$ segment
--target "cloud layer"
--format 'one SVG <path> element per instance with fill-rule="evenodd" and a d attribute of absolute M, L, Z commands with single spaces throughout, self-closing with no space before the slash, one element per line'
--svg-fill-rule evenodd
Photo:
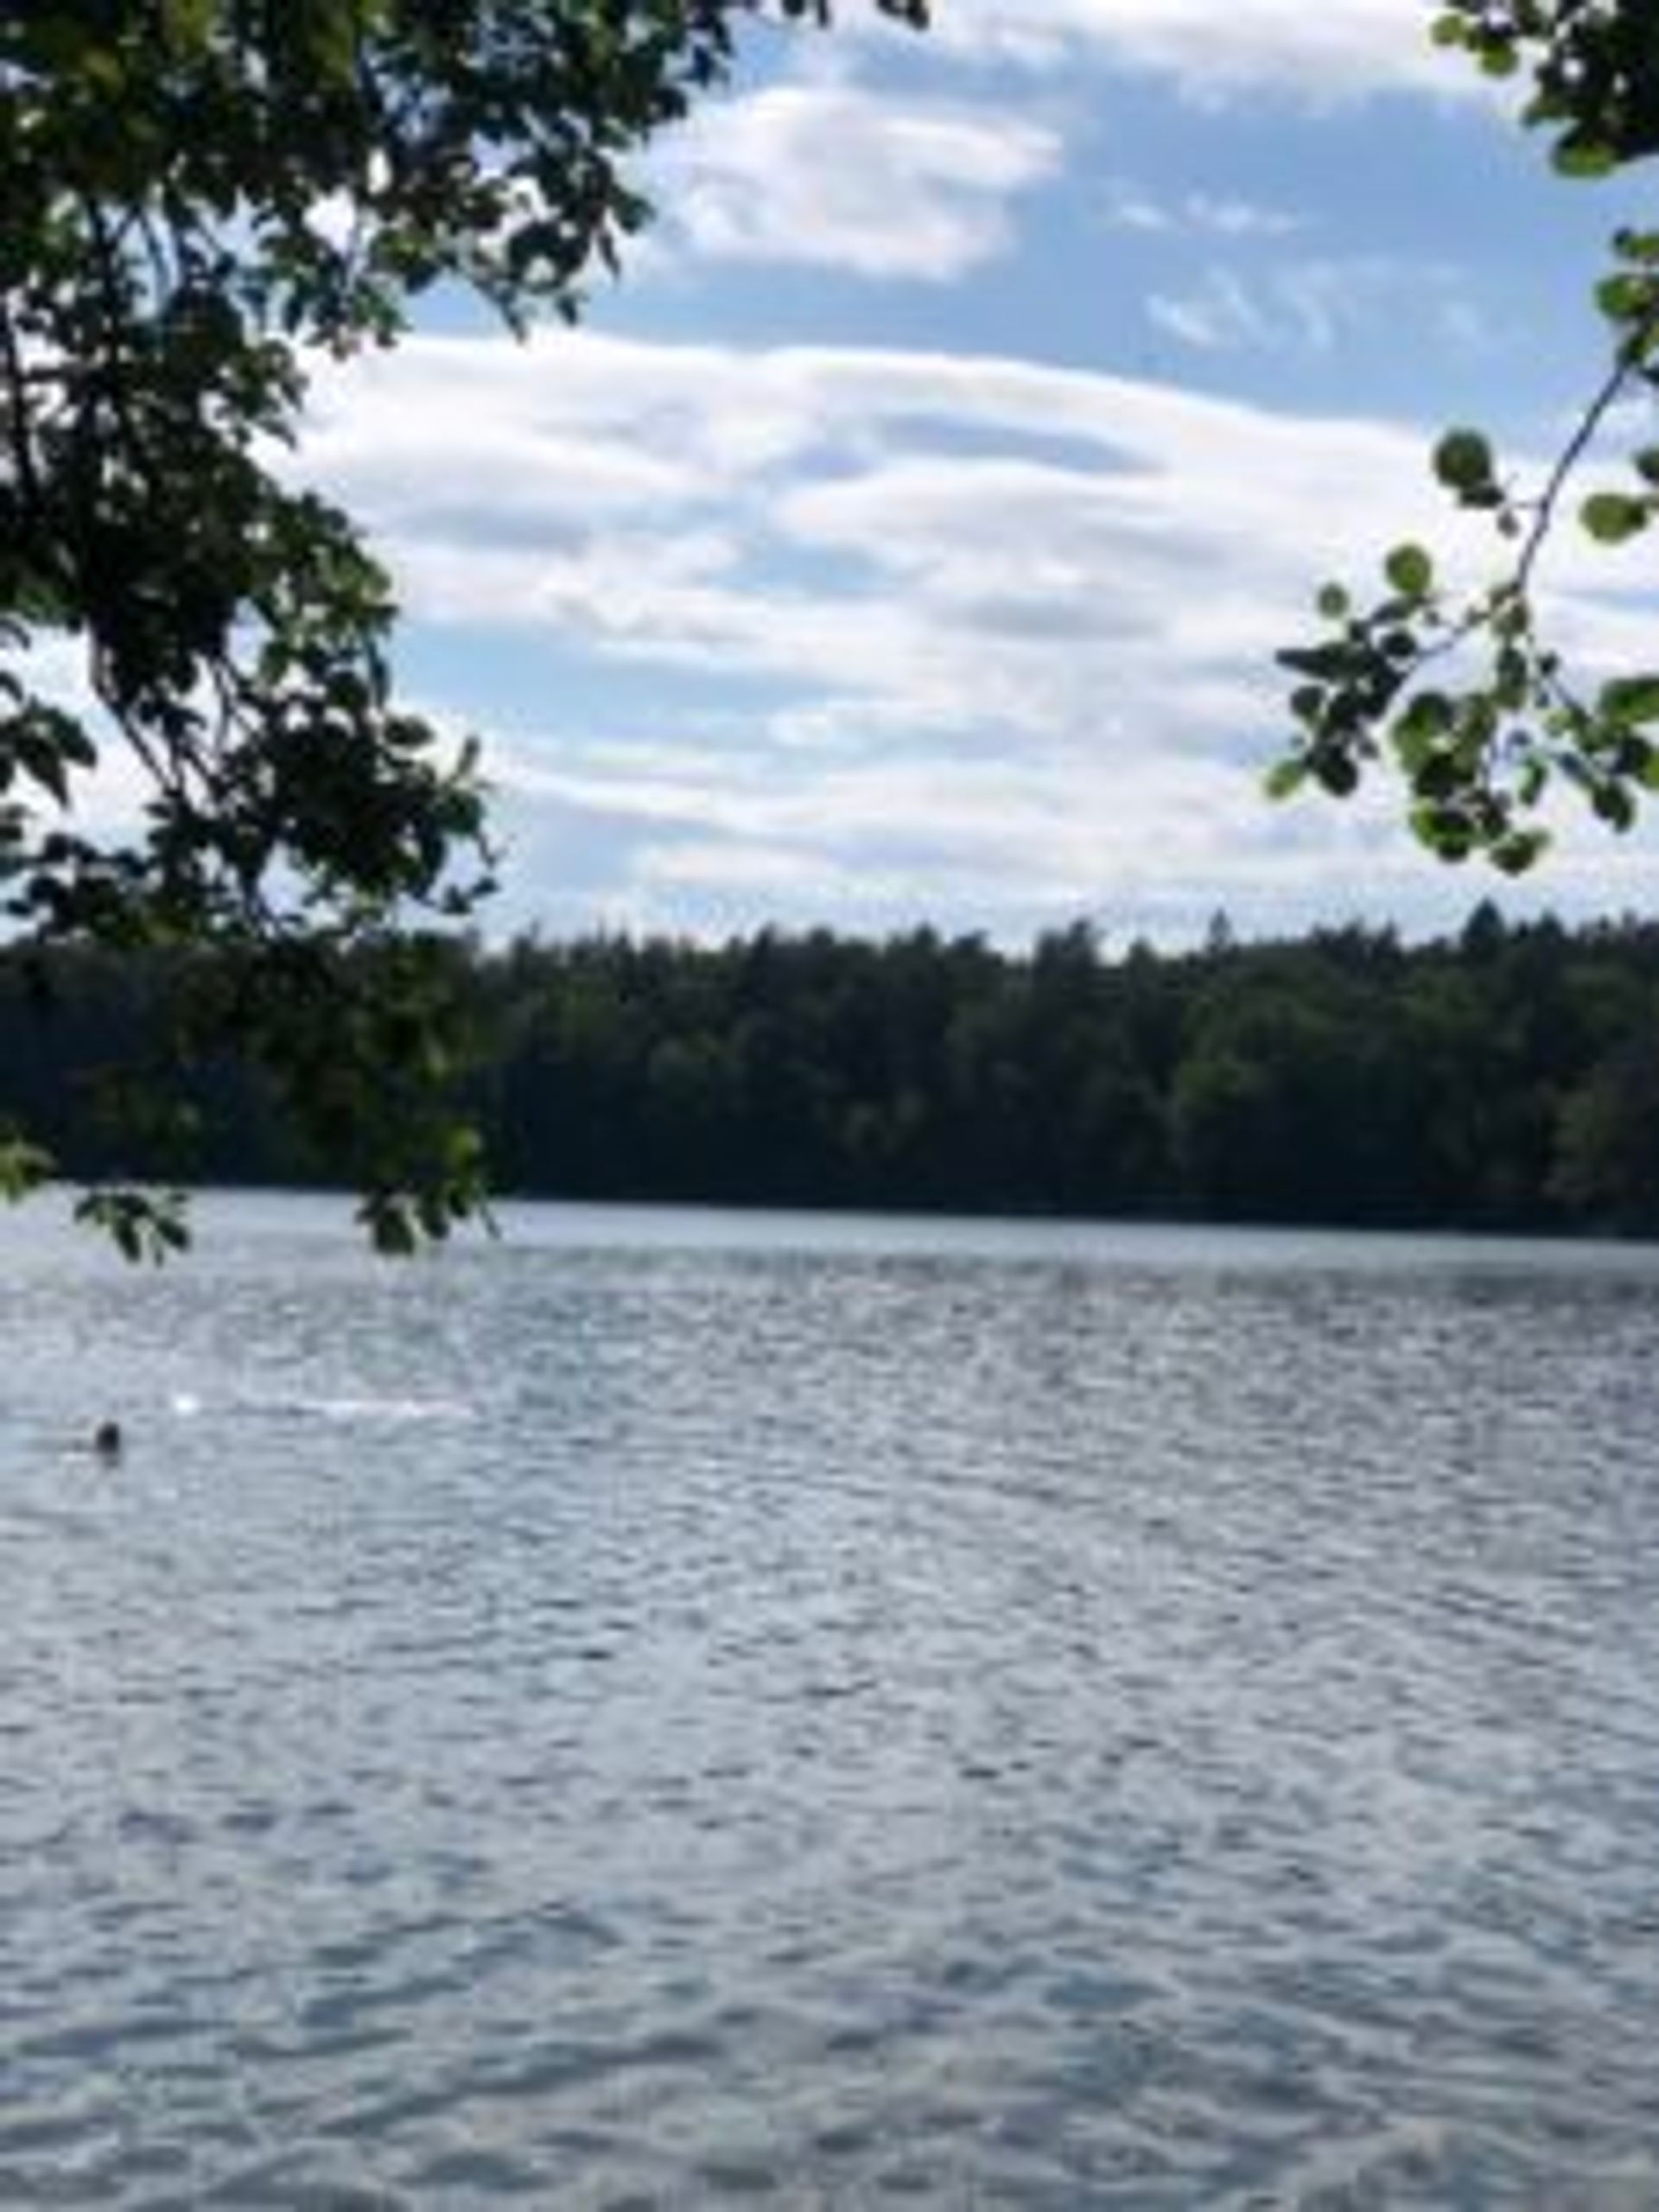
<path fill-rule="evenodd" d="M 1505 340 L 1541 296 L 1515 281 L 1536 241 L 1522 224 L 1507 292 L 1479 289 L 1507 242 L 1437 196 L 1433 226 L 1394 223 L 1408 160 L 1379 199 L 1352 143 L 1393 124 L 1351 105 L 1373 95 L 1486 98 L 1471 73 L 1428 45 L 1429 0 L 938 0 L 936 30 L 918 41 L 847 0 L 832 38 L 755 36 L 756 73 L 652 151 L 646 179 L 664 213 L 626 295 L 639 328 L 703 333 L 702 342 L 559 332 L 519 347 L 498 336 L 419 336 L 390 353 L 320 369 L 299 467 L 367 520 L 399 579 L 415 690 L 443 721 L 483 728 L 512 847 L 506 920 L 707 928 L 824 919 L 876 928 L 926 918 L 1014 936 L 1086 911 L 1119 931 L 1192 932 L 1221 905 L 1248 927 L 1351 914 L 1444 919 L 1475 893 L 1421 859 L 1382 793 L 1347 807 L 1268 807 L 1258 786 L 1283 724 L 1274 648 L 1308 632 L 1313 588 L 1333 573 L 1361 582 L 1390 543 L 1451 531 L 1425 465 L 1431 429 L 1382 416 L 1370 396 L 1474 354 L 1459 316 Z M 1558 568 L 1568 629 L 1592 657 L 1646 660 L 1647 604 L 1605 597 L 1605 557 L 1579 553 Z M 1566 904 L 1652 896 L 1647 852 L 1588 839 L 1551 868 L 1545 893 Z M 1139 374 L 1100 374 L 993 348 L 1005 328 L 1033 357 L 1139 342 Z M 1518 346 L 1492 352 L 1510 419 L 1545 407 Z M 1340 416 L 1259 404 L 1274 385 L 1342 395 Z M 133 779 L 108 772 L 92 796 L 105 816 L 132 808 Z M 813 345 L 766 343 L 775 296 Z M 1207 392 L 1154 379 L 1173 358 Z M 890 325 L 908 344 L 848 341 Z"/>
<path fill-rule="evenodd" d="M 1002 359 L 832 347 L 759 352 L 582 335 L 516 347 L 489 339 L 425 339 L 326 383 L 304 459 L 378 529 L 419 629 L 486 672 L 493 652 L 534 655 L 543 682 L 520 689 L 493 753 L 516 824 L 520 899 L 556 904 L 579 844 L 585 914 L 678 925 L 840 915 L 874 925 L 922 912 L 1009 932 L 1086 909 L 1130 927 L 1192 928 L 1220 903 L 1244 916 L 1347 911 L 1358 882 L 1418 876 L 1424 867 L 1378 808 L 1270 810 L 1255 789 L 1281 715 L 1272 649 L 1306 631 L 1311 587 L 1425 524 L 1446 535 L 1415 429 L 1363 419 L 1312 421 L 1135 381 Z"/>
<path fill-rule="evenodd" d="M 1211 0 L 941 0 L 930 37 L 947 53 L 972 60 L 1048 70 L 1090 60 L 1171 78 L 1190 96 L 1206 98 L 1266 90 L 1281 97 L 1321 100 L 1400 90 L 1470 96 L 1478 86 L 1468 68 L 1432 48 L 1427 34 L 1434 11 L 1421 0 L 1236 0 L 1219 8 Z"/>

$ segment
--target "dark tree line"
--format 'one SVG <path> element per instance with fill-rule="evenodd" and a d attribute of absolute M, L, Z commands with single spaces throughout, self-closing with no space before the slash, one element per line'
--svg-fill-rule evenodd
<path fill-rule="evenodd" d="M 1455 940 L 1406 947 L 1392 933 L 1351 927 L 1294 941 L 1237 944 L 1218 925 L 1203 951 L 1166 957 L 1138 945 L 1109 958 L 1087 925 L 1046 935 L 1024 956 L 922 929 L 881 942 L 768 931 L 718 947 L 610 937 L 447 950 L 470 1011 L 472 1034 L 456 1096 L 482 1129 L 498 1189 L 568 1197 L 1493 1229 L 1659 1230 L 1659 925 L 1622 920 L 1570 931 L 1552 919 L 1511 926 L 1483 906 Z M 93 947 L 0 951 L 0 1100 L 44 1138 L 64 1173 L 84 1179 L 143 1173 L 240 1181 L 333 1181 L 327 1160 L 304 1150 L 235 1058 L 198 1062 L 188 1077 L 198 1132 L 188 1157 L 145 1128 L 142 1096 L 103 1073 L 143 1061 L 150 1002 L 178 978 Z"/>

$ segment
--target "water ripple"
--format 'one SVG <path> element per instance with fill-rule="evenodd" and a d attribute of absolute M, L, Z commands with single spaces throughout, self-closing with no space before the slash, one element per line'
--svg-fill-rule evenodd
<path fill-rule="evenodd" d="M 303 1206 L 227 1202 L 190 1265 L 142 1287 L 50 1235 L 23 1243 L 0 1295 L 10 1371 L 0 1423 L 0 2203 L 139 2208 L 810 2205 L 1647 2206 L 1659 2201 L 1659 2116 L 1647 2056 L 1659 2015 L 1650 1833 L 1659 1764 L 1659 1496 L 1649 1471 L 1659 1271 L 1639 1258 L 1320 1240 L 812 1224 L 525 1215 L 512 1243 L 404 1270 L 376 1269 Z M 68 1441 L 112 1405 L 132 1440 L 117 1475 Z"/>

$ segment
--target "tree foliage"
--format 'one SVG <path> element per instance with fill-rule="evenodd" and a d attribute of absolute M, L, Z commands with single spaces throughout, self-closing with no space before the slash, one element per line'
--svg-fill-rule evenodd
<path fill-rule="evenodd" d="M 1547 555 L 1576 497 L 1576 526 L 1608 547 L 1640 536 L 1659 518 L 1659 447 L 1651 431 L 1659 375 L 1659 229 L 1623 227 L 1594 297 L 1607 334 L 1607 369 L 1540 485 L 1521 485 L 1479 429 L 1451 429 L 1434 447 L 1433 473 L 1455 505 L 1490 523 L 1500 550 L 1495 572 L 1472 593 L 1447 588 L 1431 550 L 1414 543 L 1395 547 L 1383 559 L 1381 597 L 1359 596 L 1333 582 L 1319 595 L 1324 634 L 1279 656 L 1295 682 L 1289 702 L 1298 733 L 1268 782 L 1282 797 L 1310 781 L 1342 798 L 1375 762 L 1389 762 L 1408 785 L 1412 828 L 1431 851 L 1451 861 L 1480 854 L 1510 874 L 1529 868 L 1548 845 L 1538 809 L 1557 786 L 1576 790 L 1599 818 L 1619 831 L 1632 826 L 1643 798 L 1659 787 L 1659 664 L 1605 675 L 1575 665 L 1552 628 L 1541 582 Z M 1554 165 L 1564 177 L 1605 176 L 1659 152 L 1659 12 L 1646 0 L 1446 0 L 1433 21 L 1433 35 L 1498 78 L 1530 75 L 1524 121 L 1549 138 Z M 1600 475 L 1604 432 L 1628 419 L 1638 426 L 1620 475 Z"/>
<path fill-rule="evenodd" d="M 296 481 L 283 452 L 295 444 L 311 362 L 397 341 L 421 294 L 462 285 L 516 326 L 541 310 L 574 316 L 589 270 L 611 263 L 648 213 L 629 174 L 630 156 L 729 70 L 737 29 L 758 0 L 29 0 L 0 11 L 0 912 L 26 938 L 137 950 L 213 946 L 213 963 L 181 963 L 162 1057 L 180 1063 L 232 1036 L 291 1113 L 358 1176 L 372 1230 L 390 1245 L 442 1229 L 478 1201 L 477 1155 L 442 1104 L 452 1049 L 438 952 L 410 925 L 462 916 L 490 887 L 478 761 L 397 702 L 389 658 L 395 610 L 391 584 L 348 516 Z M 118 756 L 140 774 L 143 824 L 135 835 L 97 835 L 92 779 Z M 127 1192 L 94 1200 L 126 1243 L 172 1240 L 168 1219 Z M 47 1164 L 21 1130 L 0 1128 L 0 1187 L 25 1186 Z M 350 952 L 391 939 L 365 1002 Z M 825 0 L 779 0 L 782 15 L 824 18 Z M 873 0 L 887 12 L 918 21 L 922 0 Z"/>
<path fill-rule="evenodd" d="M 1160 957 L 1141 947 L 1111 959 L 1084 924 L 1046 935 L 1023 957 L 921 929 L 883 942 L 765 933 L 717 947 L 608 938 L 485 951 L 453 940 L 444 952 L 476 1026 L 467 1100 L 505 1189 L 551 1196 L 1506 1230 L 1659 1230 L 1659 927 L 1633 922 L 1568 931 L 1551 920 L 1511 926 L 1486 905 L 1452 942 L 1411 947 L 1357 927 L 1284 943 L 1237 944 L 1219 930 L 1202 952 Z M 168 1166 L 99 1114 L 99 1068 L 127 1059 L 147 1019 L 152 963 L 80 946 L 57 951 L 54 1014 L 32 1020 L 24 957 L 0 953 L 0 1052 L 35 1122 L 67 1162 L 96 1179 Z M 199 1062 L 188 1078 L 213 1176 L 226 1182 L 339 1179 L 333 1151 L 308 1152 L 244 1063 L 228 1053 Z"/>
<path fill-rule="evenodd" d="M 35 995 L 60 989 L 69 947 L 133 958 L 152 997 L 126 1059 L 101 1077 L 99 1110 L 135 1158 L 188 1161 L 199 1070 L 231 1058 L 304 1151 L 357 1180 L 373 1233 L 394 1247 L 443 1230 L 480 1201 L 480 1148 L 452 1105 L 468 1043 L 443 936 L 489 889 L 491 861 L 477 759 L 401 705 L 392 685 L 393 590 L 351 518 L 296 480 L 292 457 L 311 363 L 397 342 L 423 294 L 461 287 L 517 327 L 539 313 L 575 315 L 592 271 L 614 263 L 648 213 L 630 175 L 636 149 L 726 76 L 753 0 L 22 0 L 0 8 L 0 918 L 17 944 L 39 949 Z M 1659 231 L 1624 230 L 1597 296 L 1610 340 L 1607 373 L 1541 487 L 1519 487 L 1482 431 L 1449 431 L 1433 457 L 1445 491 L 1498 533 L 1500 571 L 1474 595 L 1453 594 L 1428 548 L 1393 548 L 1375 599 L 1326 587 L 1320 636 L 1287 652 L 1298 737 L 1271 782 L 1345 792 L 1382 757 L 1406 777 L 1416 830 L 1436 853 L 1524 868 L 1544 846 L 1535 810 L 1561 779 L 1619 828 L 1659 779 L 1659 669 L 1586 680 L 1549 637 L 1537 585 L 1548 548 L 1609 424 L 1659 385 Z M 1608 175 L 1659 150 L 1659 21 L 1647 0 L 1443 0 L 1434 35 L 1494 73 L 1530 79 L 1529 115 L 1566 175 Z M 1277 1096 L 1281 1066 L 1318 1060 L 1313 1033 L 1283 1023 L 1234 1040 L 1188 1080 L 1173 1123 L 1191 1161 Z M 733 1077 L 729 1046 L 705 1029 L 658 1039 L 652 1094 L 662 1129 L 715 1123 Z M 1097 1125 L 1153 1150 L 1146 1063 L 1102 1046 L 1054 1145 L 1081 1160 Z M 1659 514 L 1659 447 L 1637 442 L 1622 473 L 1578 496 L 1580 526 L 1609 545 L 1641 535 Z M 952 1038 L 956 1065 L 986 1065 L 1012 1130 L 1026 1127 L 1035 1078 L 1004 1042 L 1009 1002 L 990 993 Z M 811 1126 L 823 1085 L 761 1023 L 750 1039 L 743 1081 Z M 867 1163 L 911 1156 L 932 1110 L 919 1077 L 848 1139 Z M 115 1180 L 87 1202 L 130 1249 L 165 1248 L 177 1220 Z M 26 1189 L 51 1165 L 18 1103 L 0 1128 L 0 1193 Z M 100 830 L 111 791 L 137 789 L 137 829 Z M 779 16 L 827 19 L 829 0 L 772 0 Z M 925 961 L 911 978 L 925 1023 L 938 977 Z M 925 0 L 864 0 L 917 23 Z"/>

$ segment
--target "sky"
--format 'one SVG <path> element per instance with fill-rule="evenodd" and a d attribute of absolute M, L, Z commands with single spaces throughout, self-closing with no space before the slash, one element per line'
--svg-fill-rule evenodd
<path fill-rule="evenodd" d="M 528 343 L 453 313 L 391 353 L 318 381 L 301 460 L 369 525 L 405 608 L 399 668 L 410 702 L 482 738 L 506 866 L 491 931 L 624 929 L 712 938 L 768 925 L 880 934 L 925 923 L 1013 944 L 1084 918 L 1111 944 L 1191 943 L 1220 911 L 1249 936 L 1359 920 L 1416 935 L 1455 926 L 1479 896 L 1575 915 L 1651 908 L 1659 887 L 1654 837 L 1576 830 L 1521 890 L 1433 861 L 1408 836 L 1397 789 L 1273 805 L 1260 786 L 1286 729 L 1274 648 L 1310 634 L 1313 592 L 1330 575 L 1363 583 L 1402 537 L 1459 543 L 1426 456 L 1446 423 L 1480 423 L 1521 465 L 1549 456 L 1597 378 L 1599 333 L 1587 296 L 1619 207 L 1611 188 L 1563 184 L 1466 64 L 1429 46 L 1424 0 L 939 0 L 923 38 L 844 0 L 831 33 L 755 24 L 736 83 L 650 154 L 644 173 L 659 218 L 615 283 L 597 281 L 583 327 L 541 331 Z M 1639 567 L 1564 543 L 1551 578 L 1566 620 L 1592 659 L 1640 652 Z"/>

